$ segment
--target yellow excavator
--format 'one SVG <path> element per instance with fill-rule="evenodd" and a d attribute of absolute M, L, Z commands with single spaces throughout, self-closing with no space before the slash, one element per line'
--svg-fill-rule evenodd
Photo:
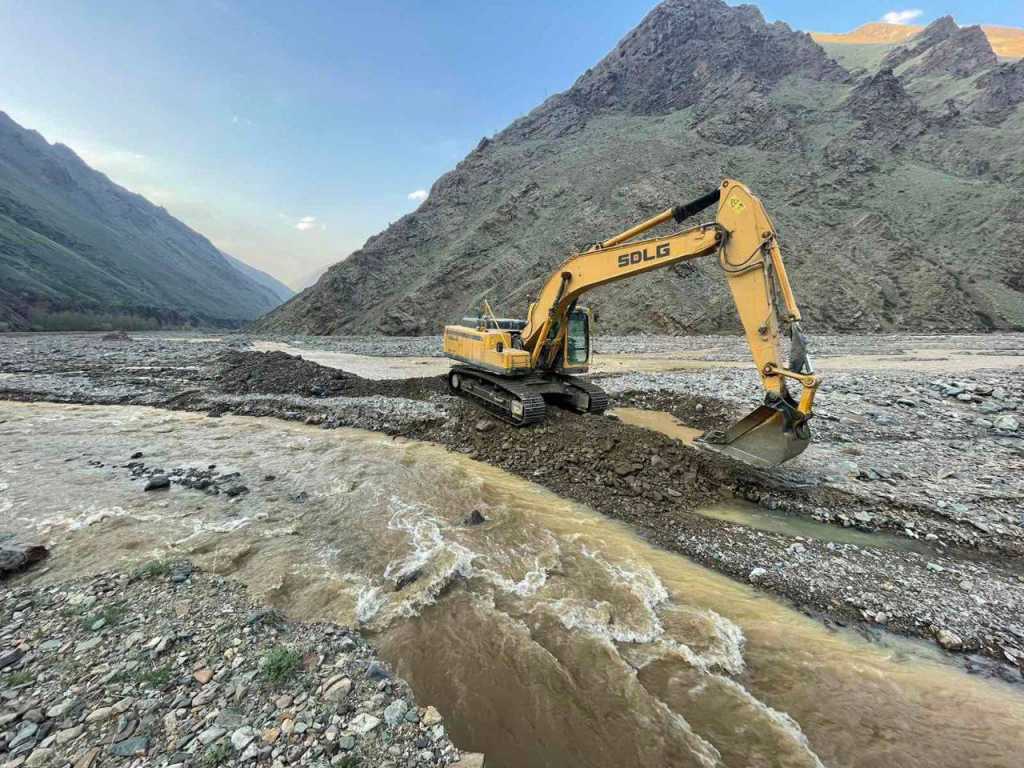
<path fill-rule="evenodd" d="M 548 279 L 524 320 L 498 319 L 487 305 L 479 316 L 444 328 L 444 352 L 458 362 L 448 372 L 449 389 L 473 399 L 499 417 L 520 427 L 542 421 L 548 399 L 584 413 L 600 413 L 608 407 L 608 395 L 593 383 L 577 376 L 587 372 L 591 357 L 591 311 L 576 304 L 582 295 L 593 288 L 718 252 L 765 394 L 764 403 L 727 430 L 706 433 L 701 440 L 708 446 L 761 468 L 778 465 L 800 454 L 811 440 L 809 421 L 818 384 L 800 327 L 801 317 L 788 281 L 775 229 L 760 200 L 742 183 L 725 179 L 719 188 L 688 204 L 673 207 L 566 260 Z M 640 235 L 671 220 L 679 223 L 718 203 L 717 219 L 661 237 L 636 240 Z M 791 340 L 788 366 L 780 361 L 783 335 Z M 789 393 L 787 380 L 803 386 L 798 400 Z"/>

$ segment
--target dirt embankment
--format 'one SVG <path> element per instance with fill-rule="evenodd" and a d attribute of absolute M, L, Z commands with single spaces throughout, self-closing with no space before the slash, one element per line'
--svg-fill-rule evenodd
<path fill-rule="evenodd" d="M 422 399 L 445 392 L 444 381 L 435 377 L 418 379 L 390 380 L 370 380 L 339 369 L 326 367 L 282 352 L 229 351 L 223 355 L 221 371 L 216 378 L 216 387 L 224 393 L 237 395 L 254 394 L 271 395 L 275 394 L 311 397 L 360 397 L 377 396 Z"/>

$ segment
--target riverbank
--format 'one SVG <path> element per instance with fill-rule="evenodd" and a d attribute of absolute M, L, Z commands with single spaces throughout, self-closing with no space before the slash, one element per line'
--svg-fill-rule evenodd
<path fill-rule="evenodd" d="M 818 361 L 826 376 L 813 447 L 796 461 L 769 475 L 608 417 L 581 417 L 551 408 L 546 426 L 522 431 L 482 418 L 477 410 L 447 395 L 435 378 L 378 381 L 341 374 L 282 354 L 253 354 L 250 339 L 176 340 L 144 335 L 123 344 L 83 336 L 6 337 L 0 345 L 0 396 L 10 399 L 146 405 L 208 412 L 280 417 L 328 427 L 352 426 L 435 442 L 521 476 L 632 525 L 660 545 L 777 595 L 831 622 L 924 637 L 967 655 L 967 666 L 1018 681 L 1024 658 L 1022 543 L 1024 539 L 1021 410 L 1024 399 L 1019 376 L 1007 375 L 1023 363 L 1021 336 L 945 337 L 839 337 L 823 340 L 834 354 Z M 693 427 L 711 427 L 740 415 L 756 396 L 755 383 L 744 367 L 742 341 L 722 336 L 682 339 L 601 339 L 597 348 L 606 350 L 602 382 L 619 404 L 666 410 Z M 734 494 L 766 508 L 821 523 L 821 536 L 788 535 L 702 516 L 698 508 Z M 418 356 L 430 351 L 431 340 L 290 340 L 307 344 L 310 358 L 322 353 Z M 883 532 L 923 545 L 910 552 L 833 542 L 827 533 L 832 526 Z M 633 359 L 646 373 L 618 373 Z M 367 358 L 375 370 L 387 367 L 387 357 Z"/>
<path fill-rule="evenodd" d="M 432 707 L 418 707 L 409 688 L 378 660 L 375 651 L 355 632 L 335 625 L 299 623 L 254 602 L 241 584 L 195 571 L 189 562 L 147 561 L 132 573 L 109 573 L 52 584 L 12 587 L 0 593 L 0 751 L 8 768 L 65 765 L 87 768 L 110 764 L 171 766 L 272 765 L 477 766 L 480 760 L 462 755 L 448 740 L 440 713 Z"/>

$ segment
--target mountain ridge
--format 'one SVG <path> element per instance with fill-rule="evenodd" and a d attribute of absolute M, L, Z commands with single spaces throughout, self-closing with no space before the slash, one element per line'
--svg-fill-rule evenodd
<path fill-rule="evenodd" d="M 846 33 L 813 32 L 809 33 L 816 42 L 824 44 L 865 45 L 876 45 L 901 43 L 911 39 L 926 28 L 922 25 L 896 24 L 885 22 L 868 22 Z M 979 27 L 985 35 L 994 52 L 1000 57 L 1009 58 L 1024 58 L 1024 28 L 983 24 Z"/>
<path fill-rule="evenodd" d="M 0 111 L 0 329 L 15 330 L 56 327 L 105 327 L 124 324 L 145 327 L 193 325 L 237 326 L 278 305 L 283 300 L 271 284 L 241 269 L 233 259 L 220 252 L 210 241 L 140 195 L 122 187 L 88 165 L 67 145 L 50 143 L 39 133 L 21 126 L 5 113 Z"/>
<path fill-rule="evenodd" d="M 237 269 L 264 287 L 271 291 L 280 302 L 286 301 L 294 296 L 297 292 L 287 285 L 270 274 L 253 266 L 222 250 L 218 249 L 219 253 L 225 258 Z"/>

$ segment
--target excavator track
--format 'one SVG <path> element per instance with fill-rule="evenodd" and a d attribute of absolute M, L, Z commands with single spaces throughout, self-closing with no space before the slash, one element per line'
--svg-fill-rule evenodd
<path fill-rule="evenodd" d="M 448 381 L 450 390 L 468 398 L 499 418 L 516 426 L 526 426 L 543 421 L 546 409 L 543 394 L 531 388 L 528 379 L 512 380 L 489 374 L 480 370 L 466 366 L 457 365 L 451 368 L 448 375 Z"/>
<path fill-rule="evenodd" d="M 609 407 L 609 399 L 607 393 L 595 384 L 571 376 L 562 378 L 563 383 L 566 388 L 579 390 L 586 394 L 588 405 L 584 408 L 578 408 L 579 412 L 594 413 L 602 413 Z"/>

